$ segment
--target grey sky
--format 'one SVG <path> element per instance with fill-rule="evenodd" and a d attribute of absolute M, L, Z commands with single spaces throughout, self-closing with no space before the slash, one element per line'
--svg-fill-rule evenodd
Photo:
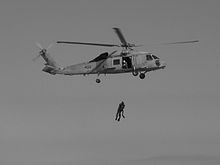
<path fill-rule="evenodd" d="M 219 164 L 220 146 L 220 113 L 219 109 L 220 91 L 219 63 L 220 59 L 220 33 L 219 10 L 220 2 L 216 0 L 148 0 L 116 0 L 111 1 L 103 0 L 80 0 L 68 1 L 48 0 L 40 1 L 24 0 L 12 1 L 0 1 L 0 77 L 0 164 L 9 165 L 73 165 L 100 165 L 104 164 L 111 165 L 123 164 L 130 165 L 135 164 L 139 165 L 156 163 L 161 164 L 181 163 L 194 164 L 201 162 L 212 165 Z M 95 84 L 95 76 L 84 77 L 80 76 L 54 76 L 41 72 L 43 65 L 43 59 L 34 63 L 30 60 L 38 53 L 34 42 L 39 42 L 45 47 L 58 40 L 69 40 L 87 42 L 96 42 L 119 43 L 117 36 L 113 32 L 112 27 L 120 27 L 128 41 L 145 45 L 139 50 L 152 52 L 168 63 L 167 69 L 151 73 L 149 78 L 142 80 L 129 74 L 101 76 L 102 84 Z M 106 51 L 113 51 L 108 48 L 54 45 L 50 50 L 51 54 L 60 65 L 67 65 L 89 60 Z M 123 99 L 126 105 L 125 114 L 127 118 L 118 123 L 113 120 L 118 104 Z M 188 45 L 170 46 L 158 46 L 159 43 L 199 39 L 200 43 Z"/>

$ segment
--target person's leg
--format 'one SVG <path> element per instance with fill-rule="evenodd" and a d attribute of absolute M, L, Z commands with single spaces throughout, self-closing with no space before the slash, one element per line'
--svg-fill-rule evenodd
<path fill-rule="evenodd" d="M 118 113 L 118 121 L 120 121 L 121 115 L 121 113 Z"/>
<path fill-rule="evenodd" d="M 116 116 L 115 120 L 117 120 L 119 117 L 120 113 L 119 109 L 116 114 Z"/>
<path fill-rule="evenodd" d="M 124 113 L 124 111 L 122 111 L 122 117 L 125 118 Z"/>
<path fill-rule="evenodd" d="M 116 114 L 115 120 L 119 119 L 118 118 L 118 111 Z"/>

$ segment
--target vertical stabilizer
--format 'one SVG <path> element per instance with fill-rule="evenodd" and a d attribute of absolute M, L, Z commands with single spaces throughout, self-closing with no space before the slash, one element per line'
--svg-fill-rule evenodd
<path fill-rule="evenodd" d="M 45 65 L 50 66 L 55 68 L 59 68 L 58 64 L 56 62 L 50 55 L 47 51 L 46 49 L 42 49 L 39 53 L 39 54 L 45 61 L 46 62 Z"/>
<path fill-rule="evenodd" d="M 42 44 L 36 43 L 36 46 L 40 49 L 39 54 L 32 60 L 34 61 L 40 57 L 41 56 L 45 61 L 46 62 L 45 65 L 55 69 L 55 68 L 59 68 L 58 64 L 56 62 L 50 55 L 47 50 L 50 48 L 51 48 L 52 44 L 49 45 L 47 49 L 44 48 L 40 45 Z"/>

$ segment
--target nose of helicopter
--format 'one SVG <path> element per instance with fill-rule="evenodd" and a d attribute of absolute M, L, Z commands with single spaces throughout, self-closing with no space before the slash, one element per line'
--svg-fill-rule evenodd
<path fill-rule="evenodd" d="M 167 65 L 165 61 L 161 61 L 160 63 L 161 65 L 160 66 L 163 70 Z"/>

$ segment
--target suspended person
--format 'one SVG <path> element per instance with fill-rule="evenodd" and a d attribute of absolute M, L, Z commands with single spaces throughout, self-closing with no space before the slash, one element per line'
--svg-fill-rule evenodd
<path fill-rule="evenodd" d="M 118 109 L 116 115 L 116 116 L 115 120 L 120 121 L 122 115 L 123 118 L 125 118 L 124 113 L 124 109 L 125 105 L 123 101 L 119 104 Z"/>

